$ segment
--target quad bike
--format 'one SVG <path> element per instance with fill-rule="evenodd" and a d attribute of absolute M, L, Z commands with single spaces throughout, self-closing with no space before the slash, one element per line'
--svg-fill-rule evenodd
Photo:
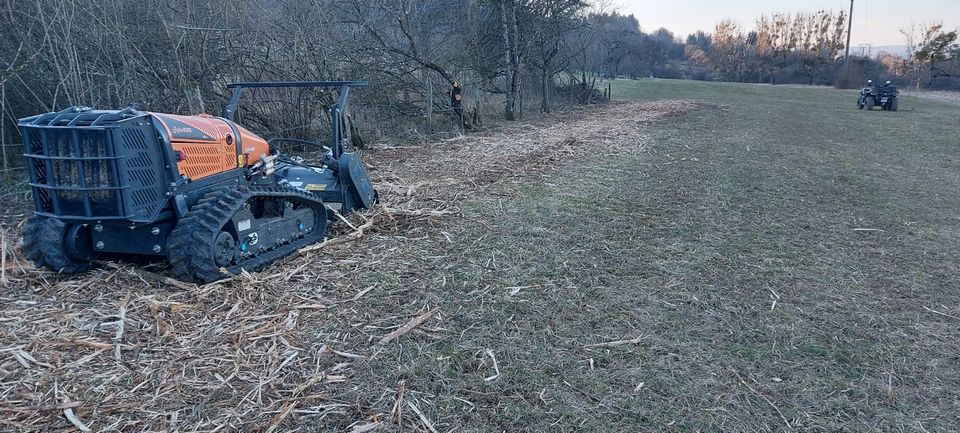
<path fill-rule="evenodd" d="M 264 82 L 231 84 L 232 98 L 220 117 L 208 115 L 185 116 L 141 111 L 134 109 L 102 110 L 80 107 L 24 118 L 18 122 L 24 141 L 25 155 L 36 211 L 25 223 L 23 250 L 29 260 L 58 272 L 77 273 L 89 269 L 92 260 L 102 257 L 144 256 L 168 259 L 174 276 L 185 281 L 210 282 L 244 270 L 253 271 L 324 238 L 329 211 L 348 212 L 373 206 L 379 198 L 357 154 L 343 151 L 351 135 L 345 120 L 346 101 L 350 88 L 367 85 L 361 81 L 330 81 L 322 82 Z M 332 135 L 328 145 L 311 142 L 326 152 L 318 164 L 308 165 L 298 158 L 283 155 L 267 141 L 232 121 L 243 88 L 321 87 L 339 89 L 339 97 L 329 109 Z"/>
<path fill-rule="evenodd" d="M 884 111 L 898 111 L 899 99 L 899 92 L 896 86 L 892 85 L 890 81 L 886 81 L 883 85 L 874 85 L 871 79 L 866 86 L 860 92 L 857 103 L 858 109 L 865 109 L 869 111 L 878 106 Z"/>

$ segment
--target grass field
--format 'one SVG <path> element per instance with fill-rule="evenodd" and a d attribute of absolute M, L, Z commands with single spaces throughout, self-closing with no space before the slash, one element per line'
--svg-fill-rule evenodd
<path fill-rule="evenodd" d="M 472 400 L 470 405 L 450 398 L 434 412 L 448 426 L 470 431 L 955 431 L 960 428 L 960 295 L 958 288 L 960 156 L 956 107 L 929 102 L 919 112 L 858 112 L 853 93 L 821 88 L 795 88 L 658 80 L 615 82 L 614 96 L 626 100 L 695 99 L 718 106 L 651 126 L 644 149 L 591 158 L 542 181 L 525 184 L 516 198 L 478 197 L 465 205 L 465 217 L 489 224 L 473 234 L 457 233 L 448 257 L 433 264 L 448 279 L 483 275 L 480 286 L 460 290 L 426 289 L 442 303 L 458 305 L 452 327 L 457 335 L 405 354 L 411 372 L 432 393 Z M 481 373 L 463 371 L 474 363 L 487 361 L 481 349 L 496 348 L 503 377 L 474 391 L 464 384 L 482 384 Z M 592 345 L 634 338 L 638 342 L 610 347 Z M 484 290 L 496 290 L 496 296 L 481 296 Z"/>
<path fill-rule="evenodd" d="M 32 272 L 0 294 L 0 353 L 25 351 L 49 367 L 20 370 L 22 355 L 0 359 L 0 413 L 20 431 L 42 419 L 55 429 L 70 426 L 58 410 L 72 398 L 74 411 L 95 429 L 211 431 L 219 422 L 243 431 L 276 431 L 599 432 L 951 432 L 960 430 L 960 165 L 958 106 L 929 100 L 918 111 L 893 113 L 856 111 L 854 93 L 827 89 L 658 80 L 613 82 L 614 104 L 509 127 L 505 132 L 446 142 L 427 149 L 384 149 L 367 155 L 386 202 L 457 212 L 455 216 L 410 220 L 384 219 L 359 241 L 295 258 L 255 275 L 220 284 L 186 289 L 147 279 L 133 267 L 100 269 L 81 279 Z M 420 326 L 387 344 L 376 343 L 413 317 L 429 312 Z M 548 142 L 546 149 L 514 158 L 515 140 Z M 126 334 L 113 328 L 118 310 L 128 323 Z M 692 104 L 654 102 L 679 99 L 703 102 Z"/>
<path fill-rule="evenodd" d="M 825 89 L 656 80 L 614 82 L 614 97 L 623 100 L 693 99 L 715 106 L 648 126 L 642 147 L 589 157 L 543 179 L 519 184 L 517 195 L 478 195 L 464 204 L 464 221 L 483 221 L 482 226 L 461 222 L 444 228 L 452 239 L 420 264 L 433 281 L 419 284 L 414 299 L 454 310 L 444 325 L 453 334 L 444 339 L 408 346 L 376 370 L 431 396 L 432 414 L 445 427 L 469 431 L 942 431 L 960 430 L 960 291 L 958 287 L 960 155 L 956 106 L 926 101 L 921 111 L 893 113 L 856 111 L 854 93 Z M 493 372 L 487 349 L 495 351 L 502 375 L 489 384 L 482 379 Z"/>

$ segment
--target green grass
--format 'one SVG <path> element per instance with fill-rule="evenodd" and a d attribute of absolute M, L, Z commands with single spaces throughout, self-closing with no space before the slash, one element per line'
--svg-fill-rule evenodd
<path fill-rule="evenodd" d="M 444 326 L 457 332 L 449 339 L 407 346 L 401 355 L 370 367 L 387 385 L 401 381 L 432 398 L 435 421 L 466 431 L 785 431 L 788 422 L 795 431 L 955 431 L 960 425 L 960 271 L 960 213 L 956 107 L 932 102 L 915 112 L 866 112 L 855 109 L 855 93 L 827 89 L 661 80 L 615 81 L 614 96 L 623 100 L 695 99 L 717 106 L 651 126 L 646 150 L 593 160 L 524 186 L 515 197 L 481 196 L 464 203 L 464 222 L 448 227 L 454 242 L 439 247 L 448 258 L 420 259 L 411 271 L 434 276 L 417 296 L 443 305 L 451 314 Z M 482 379 L 493 371 L 484 349 L 494 350 L 503 376 L 489 383 Z M 639 336 L 640 343 L 607 348 L 588 345 Z M 508 287 L 527 286 L 511 297 Z"/>

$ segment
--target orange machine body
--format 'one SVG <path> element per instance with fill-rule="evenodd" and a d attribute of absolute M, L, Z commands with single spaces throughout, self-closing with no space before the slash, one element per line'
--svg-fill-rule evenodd
<path fill-rule="evenodd" d="M 187 116 L 159 113 L 149 113 L 162 125 L 173 148 L 179 155 L 177 166 L 180 174 L 190 179 L 195 180 L 240 167 L 247 167 L 257 162 L 262 156 L 270 153 L 267 141 L 238 125 L 225 119 L 204 114 L 193 116 Z"/>

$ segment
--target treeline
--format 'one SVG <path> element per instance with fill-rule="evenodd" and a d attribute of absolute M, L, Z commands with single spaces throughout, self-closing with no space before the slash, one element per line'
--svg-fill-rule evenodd
<path fill-rule="evenodd" d="M 454 82 L 462 83 L 468 122 L 482 122 L 482 113 L 514 120 L 523 114 L 525 100 L 539 102 L 526 110 L 549 111 L 559 103 L 596 101 L 596 91 L 585 85 L 584 63 L 594 35 L 586 16 L 592 5 L 587 0 L 305 0 L 196 2 L 188 0 L 37 0 L 33 1 L 3 0 L 0 15 L 0 81 L 6 94 L 3 101 L 7 140 L 14 139 L 12 119 L 75 105 L 118 109 L 136 102 L 144 109 L 179 113 L 218 112 L 228 96 L 224 86 L 232 81 L 366 79 L 372 85 L 354 100 L 353 110 L 362 128 L 393 136 L 422 134 L 425 129 L 456 126 L 447 94 Z M 285 134 L 321 116 L 329 97 L 277 92 L 262 97 L 263 103 L 242 105 L 239 115 L 259 129 Z"/>
<path fill-rule="evenodd" d="M 602 10 L 592 0 L 237 0 L 214 2 L 183 0 L 0 0 L 0 101 L 3 107 L 1 143 L 18 141 L 13 119 L 75 105 L 118 109 L 137 102 L 144 109 L 179 113 L 218 112 L 227 98 L 226 83 L 237 81 L 344 79 L 367 79 L 372 85 L 352 100 L 354 117 L 363 132 L 395 138 L 418 137 L 435 130 L 450 130 L 458 125 L 447 93 L 455 82 L 463 83 L 465 122 L 471 127 L 492 116 L 513 120 L 533 111 L 548 112 L 559 105 L 592 103 L 606 98 L 596 80 L 613 77 L 655 77 L 771 83 L 830 84 L 859 83 L 868 78 L 918 76 L 935 86 L 950 82 L 960 69 L 955 34 L 934 25 L 913 37 L 914 53 L 911 57 L 852 61 L 846 76 L 841 77 L 847 16 L 842 12 L 776 14 L 759 18 L 751 29 L 723 20 L 712 30 L 682 37 L 664 29 L 644 32 L 635 17 Z M 275 135 L 316 134 L 331 98 L 321 93 L 266 92 L 241 105 L 240 118 L 259 131 Z"/>
<path fill-rule="evenodd" d="M 650 33 L 641 32 L 635 17 L 615 14 L 591 16 L 592 22 L 602 30 L 596 41 L 597 56 L 591 66 L 595 70 L 609 76 L 677 78 L 752 82 L 819 84 L 832 84 L 834 79 L 834 64 L 845 47 L 846 17 L 843 12 L 820 11 L 815 13 L 776 14 L 759 18 L 754 29 L 746 30 L 729 20 L 719 22 L 712 33 L 699 32 L 681 39 L 666 29 L 660 29 Z"/>
<path fill-rule="evenodd" d="M 901 84 L 918 83 L 924 88 L 960 90 L 960 48 L 957 44 L 957 31 L 947 31 L 940 24 L 902 30 L 910 53 L 906 56 L 881 52 L 877 57 L 865 57 L 852 54 L 846 67 L 844 59 L 848 18 L 844 12 L 818 11 L 813 13 L 777 14 L 759 17 L 750 28 L 728 20 L 720 21 L 711 32 L 698 32 L 682 38 L 663 28 L 648 33 L 641 30 L 634 15 L 594 14 L 589 16 L 590 27 L 598 33 L 594 39 L 588 69 L 605 77 L 648 77 L 732 81 L 752 83 L 830 85 L 841 87 L 855 87 L 863 84 L 867 79 L 896 81 Z"/>

